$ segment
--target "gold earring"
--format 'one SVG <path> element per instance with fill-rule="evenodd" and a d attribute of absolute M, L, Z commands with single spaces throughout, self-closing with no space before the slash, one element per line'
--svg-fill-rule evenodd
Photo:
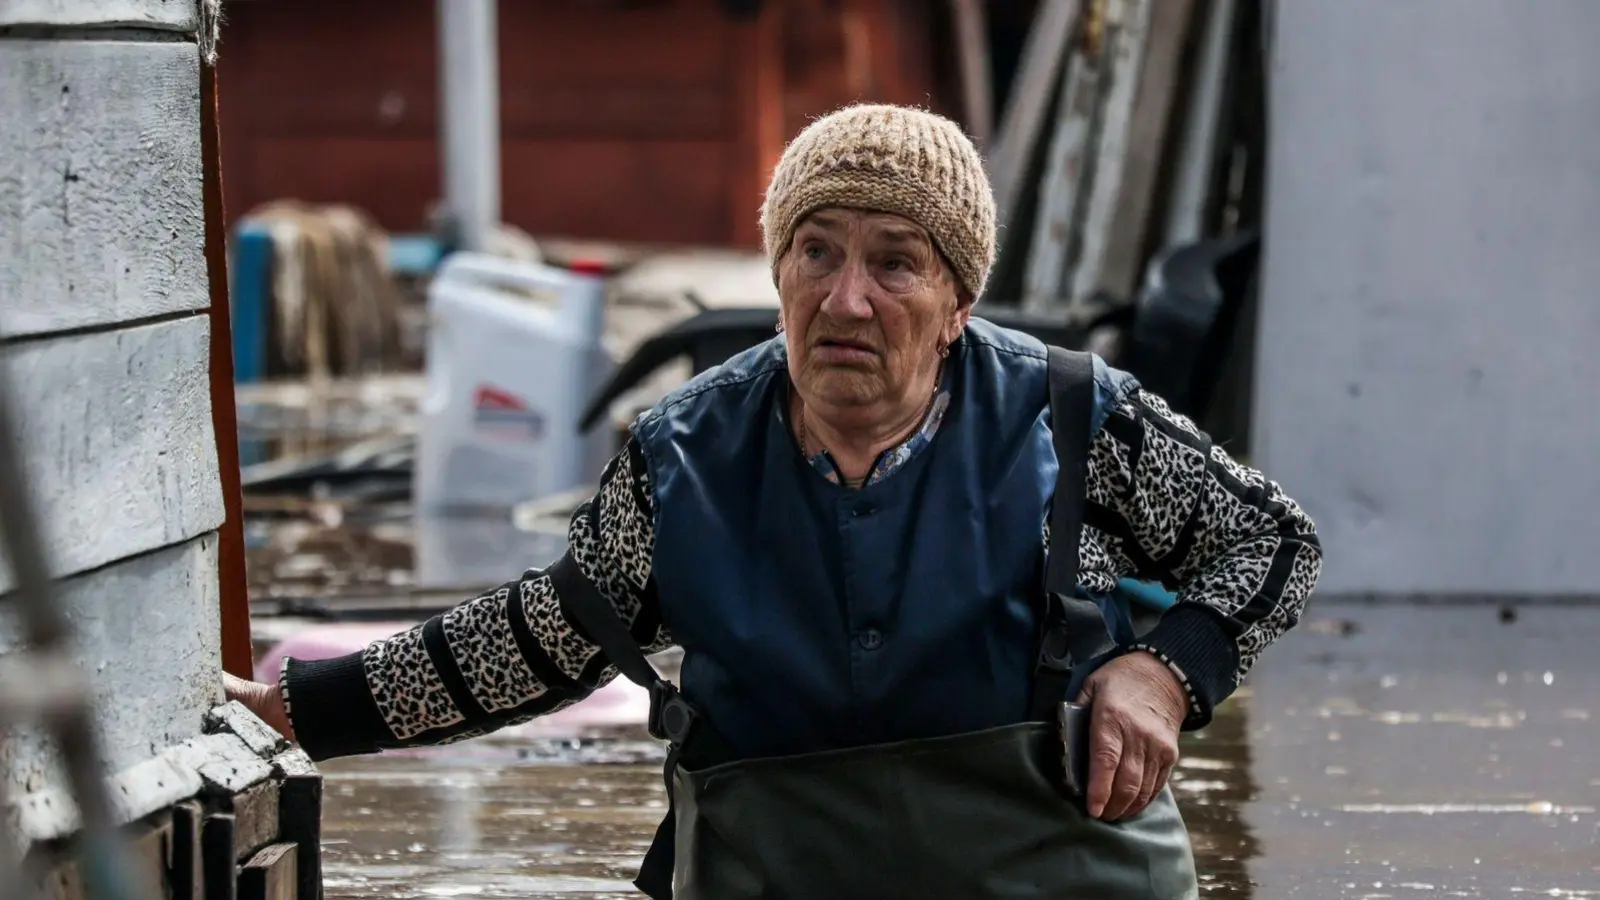
<path fill-rule="evenodd" d="M 940 347 L 938 352 L 941 359 L 948 358 L 951 349 L 948 344 Z"/>

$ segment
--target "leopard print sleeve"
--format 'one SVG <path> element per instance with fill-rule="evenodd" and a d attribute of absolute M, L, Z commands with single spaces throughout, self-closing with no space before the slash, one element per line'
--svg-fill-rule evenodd
<path fill-rule="evenodd" d="M 296 731 L 303 745 L 314 760 L 392 748 L 442 744 L 474 737 L 565 708 L 616 677 L 617 672 L 569 620 L 549 576 L 541 569 L 530 569 L 517 579 L 490 590 L 408 630 L 338 660 L 287 662 L 284 677 L 285 691 L 294 697 Z M 569 555 L 628 624 L 647 654 L 661 651 L 672 645 L 663 623 L 650 569 L 654 543 L 653 502 L 646 463 L 639 447 L 632 440 L 604 469 L 597 492 L 575 512 L 569 527 Z"/>
<path fill-rule="evenodd" d="M 1137 389 L 1115 406 L 1091 447 L 1083 544 L 1102 556 L 1116 575 L 1161 581 L 1177 591 L 1177 602 L 1135 648 L 1152 652 L 1170 666 L 1191 695 L 1191 710 L 1184 727 L 1194 729 L 1208 723 L 1214 707 L 1233 692 L 1265 648 L 1296 624 L 1319 576 L 1322 554 L 1313 522 L 1273 481 L 1234 460 L 1186 417 L 1171 410 L 1159 396 Z"/>

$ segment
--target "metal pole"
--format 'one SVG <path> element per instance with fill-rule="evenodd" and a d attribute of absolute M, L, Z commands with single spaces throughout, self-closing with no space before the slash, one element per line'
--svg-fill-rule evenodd
<path fill-rule="evenodd" d="M 437 0 L 437 23 L 439 32 L 442 164 L 446 211 L 459 250 L 483 251 L 490 235 L 500 221 L 499 111 L 496 0 Z"/>

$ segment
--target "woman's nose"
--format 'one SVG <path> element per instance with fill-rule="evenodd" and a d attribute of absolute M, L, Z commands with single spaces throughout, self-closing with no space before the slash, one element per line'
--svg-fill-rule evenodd
<path fill-rule="evenodd" d="M 831 318 L 840 319 L 863 319 L 872 317 L 872 309 L 868 296 L 870 282 L 864 267 L 858 263 L 852 262 L 840 271 L 831 290 L 822 304 L 822 312 Z"/>

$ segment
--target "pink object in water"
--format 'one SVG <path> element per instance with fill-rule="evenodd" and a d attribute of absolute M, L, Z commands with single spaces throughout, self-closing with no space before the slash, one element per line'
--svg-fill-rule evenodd
<path fill-rule="evenodd" d="M 649 707 L 648 692 L 624 678 L 618 677 L 581 702 L 508 730 L 520 735 L 535 737 L 556 737 L 575 736 L 590 729 L 621 726 L 642 726 L 647 722 Z M 273 646 L 255 666 L 255 680 L 270 683 L 277 683 L 284 657 L 308 660 L 328 659 L 359 651 L 373 642 L 387 638 L 412 627 L 412 623 L 398 622 L 319 623 L 298 631 Z"/>

